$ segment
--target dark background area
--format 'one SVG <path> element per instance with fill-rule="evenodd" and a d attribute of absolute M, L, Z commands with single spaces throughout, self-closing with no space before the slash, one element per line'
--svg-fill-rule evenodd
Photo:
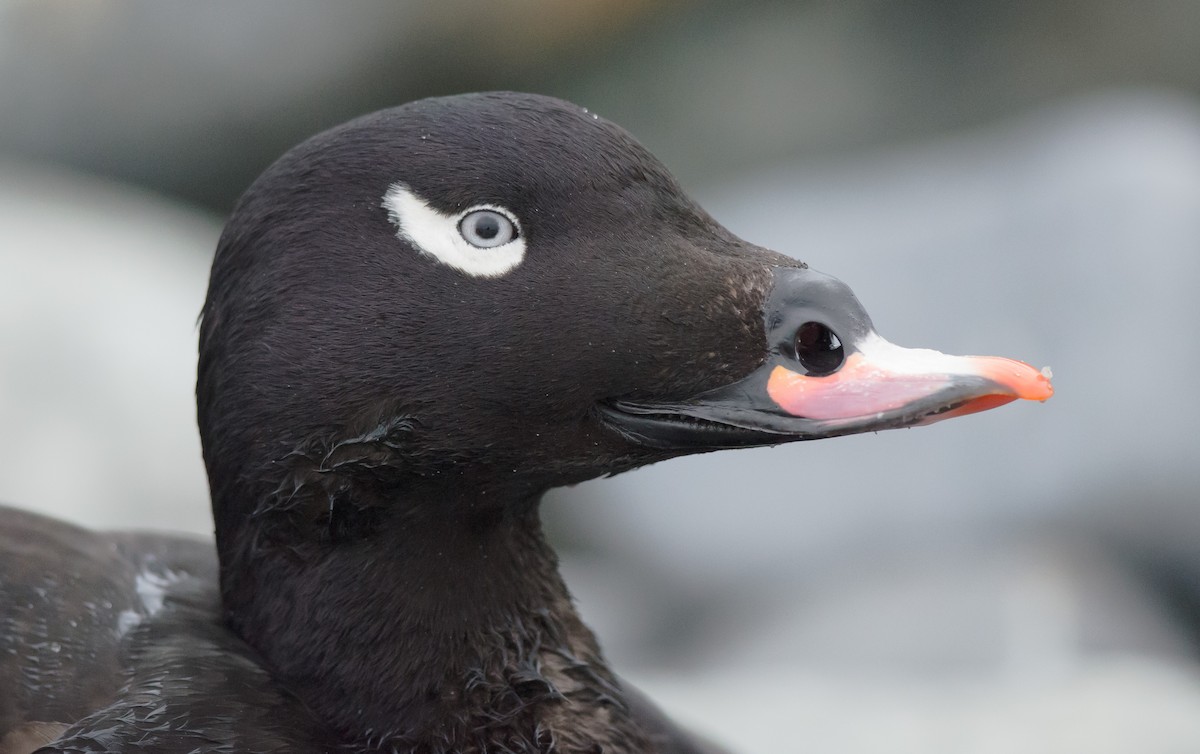
<path fill-rule="evenodd" d="M 0 65 L 0 149 L 120 178 L 222 213 L 256 174 L 287 148 L 317 131 L 359 114 L 424 96 L 487 89 L 527 89 L 577 100 L 630 128 L 690 184 L 772 163 L 782 157 L 843 151 L 972 126 L 1067 96 L 1105 88 L 1135 86 L 1200 91 L 1200 8 L 1185 0 L 1132 4 L 1105 0 L 995 3 L 847 1 L 841 2 L 589 0 L 567 3 L 538 0 L 498 3 L 357 0 L 341 5 L 310 0 L 244 3 L 100 2 L 83 5 L 53 1 L 8 3 L 4 11 Z"/>

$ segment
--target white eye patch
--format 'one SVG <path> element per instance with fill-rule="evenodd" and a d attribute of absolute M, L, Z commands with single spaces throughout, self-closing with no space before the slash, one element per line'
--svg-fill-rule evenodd
<path fill-rule="evenodd" d="M 381 200 L 391 222 L 397 227 L 397 236 L 409 243 L 421 254 L 474 277 L 495 278 L 505 275 L 521 263 L 525 253 L 525 241 L 518 221 L 514 214 L 505 208 L 488 204 L 476 205 L 455 214 L 448 214 L 435 209 L 403 183 L 394 183 Z"/>

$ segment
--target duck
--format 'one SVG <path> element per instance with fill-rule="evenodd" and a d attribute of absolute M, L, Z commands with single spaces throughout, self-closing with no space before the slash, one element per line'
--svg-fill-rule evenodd
<path fill-rule="evenodd" d="M 315 136 L 284 154 L 244 192 L 219 239 L 199 328 L 197 415 L 211 497 L 216 543 L 161 533 L 92 531 L 14 507 L 0 511 L 0 752 L 417 752 L 701 753 L 721 750 L 677 725 L 607 665 L 597 640 L 577 614 L 540 524 L 539 501 L 546 491 L 684 455 L 923 425 L 1024 399 L 1044 401 L 1054 392 L 1047 374 L 1019 361 L 900 348 L 881 337 L 849 287 L 793 258 L 737 238 L 690 199 L 670 172 L 623 128 L 579 106 L 546 96 L 494 91 L 426 99 L 366 115 Z"/>

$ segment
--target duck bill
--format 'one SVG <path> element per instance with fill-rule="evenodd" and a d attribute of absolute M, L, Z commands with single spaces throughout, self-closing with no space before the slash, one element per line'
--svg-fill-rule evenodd
<path fill-rule="evenodd" d="M 766 388 L 770 401 L 788 416 L 828 422 L 870 422 L 879 417 L 901 417 L 912 418 L 904 426 L 929 423 L 994 408 L 1019 399 L 1043 401 L 1052 396 L 1053 389 L 1047 375 L 1026 363 L 1001 357 L 954 356 L 927 349 L 907 349 L 892 344 L 876 335 L 862 341 L 837 372 L 827 376 L 813 376 L 797 373 L 782 365 L 773 366 L 768 377 Z"/>
<path fill-rule="evenodd" d="M 998 357 L 954 356 L 927 349 L 908 349 L 895 346 L 872 332 L 857 342 L 836 373 L 820 376 L 806 374 L 793 362 L 776 356 L 744 379 L 682 402 L 658 404 L 614 402 L 607 418 L 628 438 L 653 447 L 697 450 L 772 444 L 923 425 L 994 408 L 1019 399 L 1045 401 L 1054 393 L 1048 375 L 1023 362 Z"/>

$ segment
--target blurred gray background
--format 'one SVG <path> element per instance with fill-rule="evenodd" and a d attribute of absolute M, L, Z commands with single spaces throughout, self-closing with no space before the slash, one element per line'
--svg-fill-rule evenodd
<path fill-rule="evenodd" d="M 678 716 L 744 752 L 1200 752 L 1200 406 L 1194 384 L 1200 365 L 1200 2 L 1044 0 L 1006 3 L 734 0 L 272 1 L 243 2 L 0 0 L 0 499 L 95 526 L 210 530 L 192 401 L 196 319 L 222 217 L 253 177 L 296 141 L 359 113 L 430 95 L 504 87 L 567 97 L 627 127 L 666 163 L 716 217 L 747 239 L 793 255 L 851 284 L 886 338 L 905 345 L 1015 357 L 1054 368 L 1057 395 L 1045 405 L 1019 405 L 923 429 L 684 459 L 554 493 L 544 509 L 570 584 L 619 672 L 638 681 Z"/>

